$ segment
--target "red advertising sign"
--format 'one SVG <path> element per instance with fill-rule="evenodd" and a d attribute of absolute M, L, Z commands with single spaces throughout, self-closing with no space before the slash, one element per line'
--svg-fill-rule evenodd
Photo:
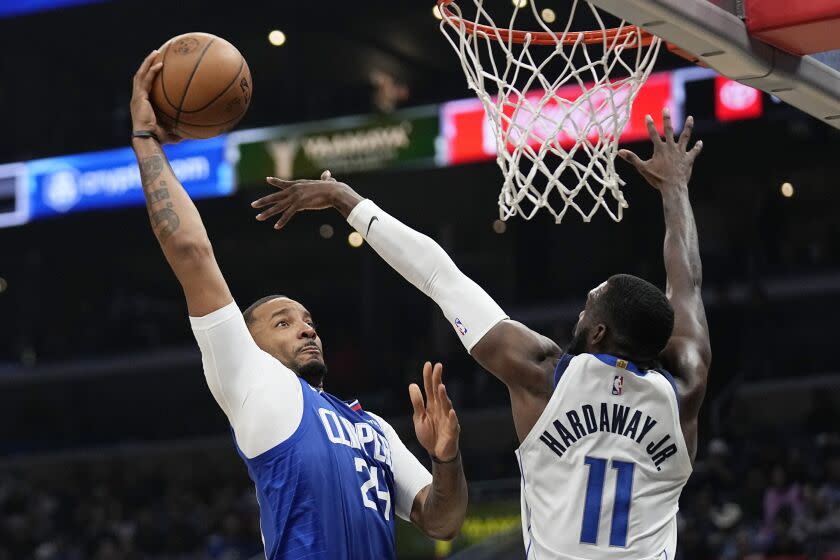
<path fill-rule="evenodd" d="M 716 116 L 719 121 L 725 122 L 739 120 L 759 118 L 763 115 L 763 96 L 761 91 L 721 76 L 717 76 L 715 85 L 716 97 Z"/>
<path fill-rule="evenodd" d="M 512 140 L 516 140 L 515 134 L 526 126 L 531 129 L 526 143 L 535 147 L 544 143 L 549 135 L 556 134 L 556 142 L 565 148 L 573 147 L 578 130 L 587 129 L 591 140 L 598 139 L 598 127 L 591 126 L 591 122 L 600 122 L 608 134 L 613 114 L 625 108 L 630 91 L 618 89 L 614 92 L 611 100 L 607 100 L 606 94 L 592 97 L 592 103 L 574 104 L 583 92 L 579 86 L 572 85 L 559 88 L 555 97 L 540 108 L 538 117 L 534 120 L 533 113 L 522 109 L 514 113 L 516 105 L 513 99 L 504 104 L 505 122 L 513 121 L 515 127 L 510 136 Z M 496 139 L 492 124 L 485 116 L 483 105 L 479 99 L 469 99 L 444 104 L 441 113 L 441 121 L 444 144 L 444 164 L 464 163 L 496 158 Z M 671 103 L 671 91 L 672 81 L 670 72 L 653 73 L 637 96 L 626 126 L 620 136 L 621 141 L 632 141 L 644 139 L 648 136 L 645 120 L 647 114 L 653 115 L 660 130 L 662 109 Z M 538 107 L 544 92 L 536 91 L 526 94 L 526 101 L 521 107 Z M 565 125 L 557 132 L 557 123 L 562 121 Z M 561 103 L 555 98 L 560 98 L 567 101 Z"/>

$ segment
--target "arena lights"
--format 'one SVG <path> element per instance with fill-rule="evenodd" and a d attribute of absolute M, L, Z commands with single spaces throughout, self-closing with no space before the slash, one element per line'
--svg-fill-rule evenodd
<path fill-rule="evenodd" d="M 5 292 L 8 286 L 8 282 L 2 277 L 0 277 L 0 293 L 1 293 Z"/>
<path fill-rule="evenodd" d="M 351 247 L 356 248 L 360 247 L 364 242 L 362 235 L 355 231 L 348 234 L 348 242 Z"/>
<path fill-rule="evenodd" d="M 442 15 L 439 8 L 437 4 L 436 3 L 433 7 L 432 12 L 435 18 L 439 20 L 442 20 Z"/>
<path fill-rule="evenodd" d="M 498 234 L 502 234 L 506 232 L 507 227 L 505 222 L 499 219 L 498 219 L 493 222 L 493 228 L 494 232 Z"/>
<path fill-rule="evenodd" d="M 556 19 L 556 14 L 553 9 L 548 8 L 544 8 L 541 12 L 541 17 L 545 23 L 553 23 Z"/>
<path fill-rule="evenodd" d="M 329 239 L 333 237 L 334 233 L 334 229 L 331 225 L 327 224 L 320 225 L 319 232 L 320 236 L 325 239 Z"/>
<path fill-rule="evenodd" d="M 269 33 L 268 38 L 269 42 L 274 46 L 280 47 L 286 43 L 287 38 L 285 33 L 279 30 L 274 29 Z"/>
<path fill-rule="evenodd" d="M 784 182 L 781 187 L 781 194 L 786 198 L 790 198 L 794 196 L 795 192 L 794 186 L 789 182 Z"/>

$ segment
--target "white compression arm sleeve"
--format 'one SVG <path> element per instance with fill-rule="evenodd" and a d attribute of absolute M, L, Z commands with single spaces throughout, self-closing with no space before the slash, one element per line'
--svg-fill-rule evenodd
<path fill-rule="evenodd" d="M 212 394 L 228 418 L 240 449 L 247 457 L 253 458 L 286 440 L 298 429 L 303 413 L 303 399 L 301 383 L 296 375 L 277 360 L 259 348 L 250 333 L 241 312 L 234 301 L 227 305 L 203 317 L 190 317 L 193 332 L 201 350 L 205 376 Z"/>
<path fill-rule="evenodd" d="M 407 448 L 390 424 L 374 413 L 367 411 L 369 415 L 378 421 L 390 446 L 395 486 L 395 510 L 398 516 L 404 520 L 409 521 L 412 508 L 417 494 L 424 488 L 432 483 L 433 479 L 432 475 Z"/>
<path fill-rule="evenodd" d="M 382 210 L 370 200 L 364 200 L 353 209 L 347 219 L 351 226 L 359 232 L 376 252 L 396 271 L 436 303 L 459 335 L 463 344 L 469 352 L 493 326 L 508 317 L 496 302 L 477 284 L 461 272 L 443 249 L 430 238 L 408 227 Z"/>

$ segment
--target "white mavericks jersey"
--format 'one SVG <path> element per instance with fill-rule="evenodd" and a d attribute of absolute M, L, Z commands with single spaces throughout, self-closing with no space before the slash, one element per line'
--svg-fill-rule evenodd
<path fill-rule="evenodd" d="M 544 411 L 517 451 L 520 468 L 523 534 L 528 560 L 564 559 L 613 560 L 673 559 L 676 551 L 678 499 L 692 469 L 680 423 L 676 388 L 669 373 L 651 370 L 642 372 L 633 364 L 613 356 L 585 354 L 574 356 L 567 354 L 559 362 L 554 376 L 555 390 Z"/>

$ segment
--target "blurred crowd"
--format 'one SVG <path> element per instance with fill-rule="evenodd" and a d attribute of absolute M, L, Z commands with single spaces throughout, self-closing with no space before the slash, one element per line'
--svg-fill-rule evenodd
<path fill-rule="evenodd" d="M 763 441 L 759 438 L 729 443 L 721 439 L 713 439 L 696 464 L 694 473 L 681 497 L 679 556 L 684 560 L 759 560 L 770 557 L 797 557 L 815 559 L 840 556 L 840 447 L 835 436 L 821 434 L 813 440 L 806 437 Z"/>
<path fill-rule="evenodd" d="M 136 457 L 101 461 L 91 459 L 17 469 L 5 469 L 0 476 L 0 560 L 76 560 L 202 559 L 207 558 L 223 560 L 247 559 L 261 554 L 258 509 L 253 488 L 236 457 L 215 451 L 207 453 L 182 453 L 146 459 Z"/>
<path fill-rule="evenodd" d="M 210 450 L 158 452 L 154 454 L 73 460 L 0 469 L 0 560 L 35 559 L 39 560 L 198 559 L 246 560 L 261 557 L 257 503 L 245 470 L 231 450 L 218 446 Z M 702 450 L 693 475 L 681 498 L 679 559 L 686 560 L 761 560 L 777 557 L 804 559 L 840 558 L 840 440 L 823 434 L 813 441 L 806 437 L 763 442 L 759 438 L 739 442 L 714 439 Z M 479 478 L 478 469 L 468 467 L 468 478 Z"/>

